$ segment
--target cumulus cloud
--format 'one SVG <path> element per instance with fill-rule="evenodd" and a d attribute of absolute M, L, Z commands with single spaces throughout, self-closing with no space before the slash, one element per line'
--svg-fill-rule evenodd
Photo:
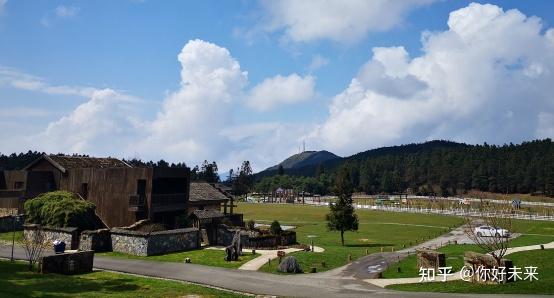
<path fill-rule="evenodd" d="M 329 110 L 329 117 L 315 133 L 316 139 L 330 149 L 342 154 L 348 154 L 379 146 L 440 138 L 471 142 L 484 142 L 499 143 L 523 140 L 536 137 L 552 137 L 554 101 L 551 97 L 554 66 L 554 29 L 544 31 L 539 18 L 526 16 L 517 10 L 503 11 L 499 6 L 474 4 L 450 13 L 448 23 L 449 29 L 443 32 L 423 33 L 423 55 L 411 59 L 403 47 L 373 48 L 373 58 L 366 63 L 344 91 L 335 96 Z"/>
<path fill-rule="evenodd" d="M 288 76 L 284 76 L 278 75 L 274 77 L 266 79 L 252 89 L 246 101 L 247 105 L 254 109 L 261 111 L 266 111 L 277 106 L 292 104 L 309 100 L 314 97 L 315 79 L 313 76 L 306 76 L 302 77 L 297 74 L 292 74 Z"/>
<path fill-rule="evenodd" d="M 182 68 L 180 89 L 170 94 L 164 101 L 161 110 L 154 121 L 148 124 L 148 137 L 138 144 L 138 148 L 144 152 L 154 153 L 172 159 L 179 159 L 198 161 L 205 159 L 215 159 L 226 150 L 226 139 L 220 136 L 220 131 L 232 123 L 231 109 L 237 98 L 241 97 L 242 90 L 247 82 L 247 73 L 241 70 L 238 61 L 232 57 L 228 50 L 211 43 L 200 40 L 192 40 L 185 45 L 178 56 Z"/>
<path fill-rule="evenodd" d="M 433 0 L 375 0 L 371 1 L 361 0 L 352 0 L 346 1 L 332 0 L 299 1 L 293 0 L 280 0 L 276 1 L 262 1 L 262 6 L 268 14 L 262 25 L 263 30 L 271 32 L 283 31 L 286 38 L 296 42 L 306 42 L 325 39 L 343 43 L 350 43 L 363 39 L 368 32 L 385 31 L 401 24 L 406 14 L 416 8 L 433 2 Z"/>
<path fill-rule="evenodd" d="M 126 151 L 129 146 L 133 142 L 140 124 L 133 115 L 138 114 L 135 110 L 139 101 L 132 97 L 110 89 L 94 90 L 89 100 L 78 106 L 69 114 L 49 124 L 43 132 L 34 136 L 32 141 L 41 144 L 41 149 L 48 152 L 81 153 L 92 153 L 107 156 Z"/>

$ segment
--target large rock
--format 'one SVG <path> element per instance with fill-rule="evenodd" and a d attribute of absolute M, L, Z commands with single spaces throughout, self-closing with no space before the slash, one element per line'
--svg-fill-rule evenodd
<path fill-rule="evenodd" d="M 294 256 L 288 256 L 284 258 L 283 258 L 281 262 L 278 267 L 278 271 L 280 272 L 287 273 L 302 273 L 302 270 L 297 260 Z"/>

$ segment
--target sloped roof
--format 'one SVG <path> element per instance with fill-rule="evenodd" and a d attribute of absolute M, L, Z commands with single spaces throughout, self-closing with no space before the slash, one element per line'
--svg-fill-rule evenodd
<path fill-rule="evenodd" d="M 193 202 L 208 201 L 215 201 L 228 200 L 227 196 L 220 191 L 216 188 L 208 183 L 204 182 L 191 182 L 190 185 L 189 197 L 189 201 Z"/>
<path fill-rule="evenodd" d="M 130 168 L 131 166 L 123 161 L 118 159 L 109 157 L 109 158 L 86 157 L 78 156 L 68 156 L 48 155 L 44 155 L 33 162 L 24 168 L 27 169 L 31 167 L 43 159 L 47 160 L 49 162 L 55 167 L 64 173 L 67 169 L 86 168 Z"/>
<path fill-rule="evenodd" d="M 192 212 L 194 216 L 199 219 L 203 219 L 220 218 L 225 216 L 220 212 L 216 210 L 196 210 Z"/>

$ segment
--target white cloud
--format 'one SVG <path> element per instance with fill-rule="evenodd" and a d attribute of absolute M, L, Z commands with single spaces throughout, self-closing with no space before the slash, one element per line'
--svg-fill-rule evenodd
<path fill-rule="evenodd" d="M 317 54 L 313 56 L 309 66 L 308 65 L 308 69 L 311 71 L 314 71 L 322 67 L 327 65 L 329 63 L 329 59 L 328 59 L 321 55 Z"/>
<path fill-rule="evenodd" d="M 315 78 L 312 76 L 306 76 L 302 77 L 297 74 L 292 74 L 286 77 L 279 75 L 266 79 L 252 89 L 246 101 L 247 105 L 254 109 L 261 111 L 267 111 L 274 107 L 288 104 L 292 104 L 309 100 L 315 95 Z"/>
<path fill-rule="evenodd" d="M 2 15 L 4 13 L 6 4 L 8 0 L 0 0 L 0 15 Z"/>
<path fill-rule="evenodd" d="M 247 84 L 247 73 L 241 70 L 238 61 L 232 57 L 228 50 L 211 43 L 200 40 L 191 40 L 183 48 L 178 58 L 182 68 L 181 73 L 181 88 L 168 96 L 164 101 L 161 110 L 154 121 L 148 124 L 148 137 L 138 144 L 138 150 L 173 160 L 183 160 L 196 162 L 206 159 L 215 159 L 226 152 L 227 139 L 220 135 L 220 131 L 232 123 L 231 109 L 241 95 L 242 89 Z"/>
<path fill-rule="evenodd" d="M 553 137 L 554 125 L 552 118 L 554 111 L 553 89 L 554 53 L 554 29 L 543 31 L 540 20 L 535 17 L 527 17 L 517 10 L 504 11 L 495 5 L 474 4 L 451 13 L 448 22 L 449 30 L 443 32 L 423 33 L 423 55 L 410 59 L 403 47 L 373 48 L 373 58 L 363 66 L 347 88 L 334 98 L 329 110 L 331 115 L 319 128 L 314 135 L 319 142 L 339 154 L 349 154 L 379 146 L 440 138 L 471 142 L 501 143 L 539 137 Z"/>
<path fill-rule="evenodd" d="M 0 64 L 0 86 L 7 86 L 21 90 L 34 91 L 40 92 L 53 95 L 74 95 L 82 97 L 90 97 L 97 89 L 90 87 L 76 86 L 54 85 L 49 84 L 42 78 L 25 73 L 13 68 L 2 66 Z"/>
<path fill-rule="evenodd" d="M 32 137 L 30 141 L 40 144 L 41 149 L 49 152 L 82 153 L 96 154 L 106 156 L 124 152 L 135 140 L 140 126 L 134 117 L 137 113 L 136 109 L 141 103 L 132 97 L 110 89 L 94 90 L 89 100 L 78 106 L 69 114 L 49 124 L 43 132 Z"/>
<path fill-rule="evenodd" d="M 284 31 L 285 37 L 295 42 L 307 42 L 316 40 L 327 39 L 343 43 L 355 42 L 364 38 L 368 32 L 385 31 L 402 24 L 405 16 L 408 12 L 416 8 L 433 2 L 433 0 L 351 0 L 347 1 L 335 0 L 317 0 L 311 1 L 281 0 L 273 1 L 262 1 L 262 6 L 267 13 L 267 19 L 262 23 L 263 30 L 271 32 Z"/>
<path fill-rule="evenodd" d="M 80 9 L 79 7 L 73 6 L 69 6 L 59 5 L 52 11 L 47 12 L 40 20 L 40 24 L 45 27 L 47 27 L 51 26 L 54 21 L 64 19 L 69 19 L 74 17 L 79 13 Z"/>
<path fill-rule="evenodd" d="M 57 7 L 56 6 L 55 12 L 56 16 L 60 18 L 68 18 L 73 17 L 79 12 L 80 8 L 79 7 L 71 6 L 67 6 L 61 5 Z"/>

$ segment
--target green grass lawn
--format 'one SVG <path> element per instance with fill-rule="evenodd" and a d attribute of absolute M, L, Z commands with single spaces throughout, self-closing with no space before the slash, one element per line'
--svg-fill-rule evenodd
<path fill-rule="evenodd" d="M 259 223 L 268 223 L 276 219 L 282 224 L 297 226 L 297 239 L 299 243 L 308 244 L 313 240 L 315 245 L 325 248 L 324 253 L 300 252 L 294 253 L 304 271 L 308 271 L 312 266 L 317 268 L 317 272 L 327 270 L 344 265 L 349 262 L 349 254 L 354 260 L 369 253 L 379 252 L 382 247 L 387 251 L 400 249 L 404 246 L 408 247 L 429 238 L 434 238 L 441 234 L 448 232 L 448 228 L 459 226 L 463 223 L 463 218 L 445 216 L 387 212 L 367 210 L 356 210 L 360 222 L 358 232 L 345 232 L 345 246 L 340 246 L 340 233 L 327 231 L 325 216 L 328 212 L 329 208 L 303 205 L 267 204 L 257 204 L 239 203 L 236 212 L 243 213 L 245 219 L 253 219 Z M 275 273 L 276 261 L 270 266 L 264 265 L 260 270 Z M 321 263 L 325 261 L 325 267 Z"/>
<path fill-rule="evenodd" d="M 103 256 L 123 258 L 165 262 L 184 262 L 186 258 L 190 258 L 192 264 L 197 264 L 227 268 L 238 268 L 243 264 L 260 255 L 248 253 L 239 257 L 239 261 L 228 262 L 223 259 L 225 255 L 223 250 L 207 249 L 198 249 L 200 250 L 195 250 L 171 253 L 153 256 L 138 256 L 115 252 L 98 253 L 97 256 Z"/>
<path fill-rule="evenodd" d="M 131 275 L 120 274 L 98 271 L 86 274 L 69 276 L 54 274 L 41 274 L 28 271 L 27 263 L 19 262 L 12 263 L 7 261 L 0 261 L 0 297 L 119 297 L 184 297 L 188 295 L 196 295 L 200 297 L 246 297 L 239 294 L 181 282 L 139 277 Z"/>
<path fill-rule="evenodd" d="M 10 243 L 12 242 L 13 232 L 2 232 L 4 233 L 0 233 L 0 242 L 4 242 L 4 243 L 8 242 Z M 15 240 L 16 242 L 22 239 L 23 235 L 23 231 L 16 231 L 15 234 Z"/>
<path fill-rule="evenodd" d="M 554 249 L 540 250 L 521 252 L 510 254 L 509 258 L 513 261 L 515 266 L 521 267 L 530 266 L 537 266 L 538 277 L 538 281 L 529 282 L 529 280 L 520 280 L 516 282 L 499 285 L 483 285 L 460 281 L 454 281 L 443 283 L 442 282 L 428 283 L 393 285 L 386 287 L 390 289 L 406 291 L 429 292 L 464 293 L 518 294 L 554 294 L 554 268 L 551 263 L 554 258 Z M 525 272 L 525 268 L 521 271 Z"/>
<path fill-rule="evenodd" d="M 548 243 L 554 241 L 554 234 L 550 231 L 554 226 L 554 222 L 530 221 L 523 221 L 519 220 L 513 222 L 513 226 L 514 230 L 524 234 L 510 241 L 509 247 L 515 247 Z M 464 252 L 469 251 L 484 253 L 478 246 L 474 245 L 462 244 L 464 245 L 448 245 L 437 250 L 445 253 L 447 266 L 453 266 L 452 272 L 460 270 L 463 265 L 463 258 Z M 387 270 L 383 272 L 383 278 L 394 278 L 415 277 L 419 276 L 419 268 L 417 268 L 416 255 L 411 255 L 399 262 L 390 266 Z M 528 235 L 524 233 L 532 233 L 538 235 Z M 512 254 L 506 257 L 511 259 Z M 400 266 L 401 272 L 396 269 Z"/>

